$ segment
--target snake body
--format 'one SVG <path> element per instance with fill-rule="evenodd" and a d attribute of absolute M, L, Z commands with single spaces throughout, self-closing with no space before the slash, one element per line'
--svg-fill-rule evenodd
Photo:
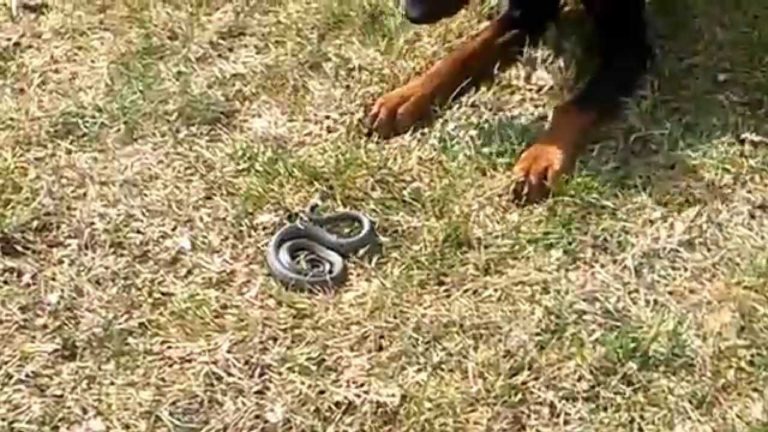
<path fill-rule="evenodd" d="M 372 221 L 363 214 L 352 211 L 346 211 L 324 216 L 309 214 L 306 222 L 290 224 L 279 231 L 270 242 L 267 249 L 267 262 L 272 276 L 283 284 L 296 288 L 307 289 L 322 287 L 338 287 L 347 280 L 347 270 L 345 259 L 351 255 L 367 247 L 375 245 L 378 239 Z M 344 222 L 352 222 L 361 226 L 361 232 L 350 237 L 342 237 L 323 228 L 323 227 Z M 298 256 L 302 252 L 306 255 L 305 262 L 312 264 L 310 269 L 304 268 L 297 262 Z"/>

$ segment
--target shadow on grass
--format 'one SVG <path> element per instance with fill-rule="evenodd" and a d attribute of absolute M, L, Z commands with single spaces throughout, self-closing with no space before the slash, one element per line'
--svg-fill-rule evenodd
<path fill-rule="evenodd" d="M 733 164 L 736 158 L 750 157 L 750 142 L 744 139 L 745 134 L 765 135 L 768 130 L 765 120 L 768 109 L 768 78 L 765 66 L 765 53 L 768 49 L 768 36 L 758 23 L 768 21 L 768 5 L 758 2 L 736 1 L 724 6 L 697 0 L 674 2 L 653 2 L 650 13 L 657 54 L 656 62 L 648 78 L 645 93 L 631 101 L 625 116 L 603 132 L 614 137 L 593 146 L 590 153 L 581 162 L 581 172 L 594 176 L 611 189 L 643 191 L 665 201 L 685 189 L 698 178 L 692 159 L 713 161 L 726 167 Z"/>

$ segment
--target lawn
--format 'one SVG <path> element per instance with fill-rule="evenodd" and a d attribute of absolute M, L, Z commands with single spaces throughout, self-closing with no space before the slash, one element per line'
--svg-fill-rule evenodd
<path fill-rule="evenodd" d="M 0 16 L 0 387 L 1 431 L 331 431 L 589 431 L 766 431 L 768 423 L 768 1 L 657 0 L 651 6 L 659 59 L 637 98 L 630 101 L 623 119 L 597 133 L 576 174 L 544 204 L 519 208 L 511 201 L 511 166 L 523 146 L 542 129 L 553 106 L 572 91 L 581 57 L 574 36 L 583 30 L 577 13 L 488 84 L 448 105 L 431 126 L 388 141 L 366 136 L 359 122 L 376 97 L 404 82 L 480 26 L 489 12 L 477 4 L 453 20 L 425 29 L 405 23 L 393 0 L 50 0 L 47 9 Z M 375 219 L 385 247 L 378 260 L 354 262 L 349 283 L 333 294 L 316 295 L 283 289 L 268 276 L 263 251 L 271 235 L 315 197 L 329 208 L 363 210 Z"/>

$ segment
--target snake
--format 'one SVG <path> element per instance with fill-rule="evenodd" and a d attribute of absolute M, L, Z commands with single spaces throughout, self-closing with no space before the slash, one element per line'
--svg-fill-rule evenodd
<path fill-rule="evenodd" d="M 344 284 L 347 279 L 346 258 L 366 248 L 377 244 L 378 239 L 373 222 L 364 214 L 354 211 L 344 211 L 327 215 L 319 215 L 311 209 L 302 221 L 290 224 L 278 231 L 269 243 L 266 252 L 267 263 L 271 274 L 276 280 L 292 288 L 313 289 L 324 287 L 336 288 Z M 329 231 L 326 227 L 340 223 L 354 223 L 362 228 L 360 232 L 348 238 Z M 303 266 L 298 262 L 302 253 L 304 254 L 304 261 L 307 265 Z"/>

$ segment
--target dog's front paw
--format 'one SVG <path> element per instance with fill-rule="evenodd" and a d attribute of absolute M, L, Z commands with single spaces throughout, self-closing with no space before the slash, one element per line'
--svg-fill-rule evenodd
<path fill-rule="evenodd" d="M 525 204 L 537 203 L 548 197 L 557 181 L 564 175 L 568 174 L 572 171 L 575 161 L 574 151 L 567 146 L 545 143 L 536 143 L 527 149 L 521 156 L 513 169 L 515 184 L 513 191 L 513 198 L 518 202 Z"/>
<path fill-rule="evenodd" d="M 433 94 L 421 80 L 416 80 L 379 98 L 373 106 L 366 119 L 366 126 L 370 132 L 374 132 L 383 138 L 387 138 L 407 132 L 419 122 L 428 118 L 431 113 L 431 108 L 434 98 Z"/>

